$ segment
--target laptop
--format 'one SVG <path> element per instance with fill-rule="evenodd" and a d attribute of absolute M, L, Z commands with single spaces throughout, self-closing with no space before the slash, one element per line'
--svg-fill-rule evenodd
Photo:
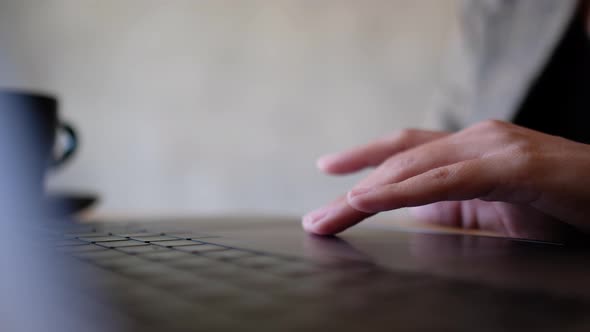
<path fill-rule="evenodd" d="M 29 230 L 21 240 L 43 243 L 47 257 L 38 261 L 52 261 L 40 271 L 46 276 L 48 268 L 59 276 L 49 288 L 57 289 L 49 300 L 37 294 L 29 295 L 29 302 L 46 301 L 60 314 L 63 320 L 55 322 L 56 331 L 78 330 L 117 331 L 438 331 L 590 331 L 590 268 L 588 251 L 559 244 L 481 236 L 433 233 L 379 225 L 368 222 L 335 237 L 321 237 L 303 233 L 296 218 L 248 218 L 243 216 L 231 218 L 214 217 L 190 220 L 162 220 L 158 222 L 137 220 L 82 224 L 69 221 L 48 221 L 44 227 Z M 33 316 L 40 325 L 46 324 L 42 317 Z M 25 260 L 31 263 L 31 250 Z"/>
<path fill-rule="evenodd" d="M 364 223 L 336 237 L 320 237 L 303 233 L 298 218 L 204 218 L 200 220 L 147 222 L 143 220 L 129 220 L 116 223 L 80 223 L 73 220 L 47 218 L 35 207 L 41 186 L 39 181 L 32 181 L 31 174 L 41 175 L 42 165 L 35 164 L 40 150 L 25 126 L 17 129 L 9 117 L 0 133 L 0 230 L 0 330 L 13 332 L 142 331 L 561 331 L 590 331 L 590 255 L 587 249 L 549 243 L 478 236 L 428 233 Z"/>

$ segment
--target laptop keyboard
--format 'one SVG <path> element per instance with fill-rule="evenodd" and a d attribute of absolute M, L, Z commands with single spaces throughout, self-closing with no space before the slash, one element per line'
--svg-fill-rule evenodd
<path fill-rule="evenodd" d="M 533 312 L 543 311 L 548 302 L 569 320 L 586 314 L 579 302 L 556 298 L 546 295 L 495 289 L 465 282 L 447 280 L 426 275 L 386 270 L 368 262 L 349 262 L 315 263 L 300 259 L 228 246 L 218 243 L 219 237 L 209 234 L 151 232 L 145 229 L 126 227 L 107 231 L 103 228 L 86 227 L 81 231 L 75 231 L 53 237 L 57 250 L 100 269 L 101 275 L 93 280 L 103 292 L 104 302 L 120 304 L 129 316 L 142 323 L 142 331 L 148 325 L 157 330 L 174 326 L 174 330 L 195 330 L 200 331 L 235 330 L 249 322 L 255 322 L 257 330 L 279 330 L 326 329 L 344 331 L 362 329 L 367 323 L 371 326 L 410 326 L 427 329 L 436 326 L 446 326 L 454 330 L 463 330 L 467 327 L 482 331 L 480 322 L 491 314 L 504 318 L 489 326 L 491 331 L 500 326 L 506 331 L 511 324 L 518 326 L 535 321 L 537 317 L 522 315 L 523 310 Z M 428 313 L 428 320 L 418 319 L 417 313 Z M 515 298 L 522 310 L 513 310 Z M 453 326 L 453 316 L 460 325 Z M 480 305 L 471 305 L 476 300 Z"/>
<path fill-rule="evenodd" d="M 202 273 L 206 269 L 222 266 L 226 268 L 230 266 L 237 268 L 246 269 L 250 268 L 259 271 L 263 269 L 270 274 L 287 277 L 292 276 L 301 276 L 315 271 L 312 265 L 290 258 L 231 247 L 215 243 L 215 236 L 180 236 L 175 234 L 159 233 L 138 233 L 134 234 L 104 233 L 97 232 L 80 234 L 70 233 L 71 238 L 56 243 L 59 251 L 67 253 L 74 257 L 91 262 L 95 265 L 119 271 L 133 270 L 133 264 L 129 264 L 129 259 L 142 265 L 153 263 L 161 267 L 162 264 L 184 272 L 190 273 L 197 269 Z"/>
<path fill-rule="evenodd" d="M 310 320 L 292 311 L 293 304 L 304 305 L 313 313 L 314 307 L 321 304 L 315 298 L 325 295 L 327 291 L 334 292 L 335 287 L 344 287 L 348 282 L 351 297 L 355 279 L 372 271 L 374 267 L 359 263 L 355 266 L 351 263 L 347 274 L 328 272 L 335 271 L 333 266 L 308 262 L 300 259 L 227 246 L 215 242 L 220 238 L 209 234 L 151 233 L 147 230 L 128 232 L 106 231 L 96 228 L 78 232 L 69 232 L 55 242 L 57 250 L 102 269 L 111 275 L 107 278 L 102 275 L 100 281 L 109 292 L 116 288 L 115 300 L 124 304 L 126 308 L 133 308 L 131 314 L 143 320 L 155 318 L 152 311 L 157 310 L 157 318 L 167 317 L 163 322 L 186 320 L 187 315 L 200 314 L 202 324 L 209 320 L 210 326 L 216 327 L 242 323 L 246 320 L 258 320 L 263 318 L 268 322 L 281 318 L 299 316 L 296 321 L 300 323 Z M 328 309 L 317 307 L 314 315 L 320 312 L 327 313 Z M 343 302 L 331 309 L 338 310 L 343 309 Z M 420 281 L 407 279 L 406 286 Z M 163 309 L 155 303 L 166 304 Z M 162 311 L 169 313 L 162 317 Z"/>

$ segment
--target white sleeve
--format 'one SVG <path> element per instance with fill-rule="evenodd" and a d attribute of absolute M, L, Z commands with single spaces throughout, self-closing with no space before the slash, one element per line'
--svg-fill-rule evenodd
<path fill-rule="evenodd" d="M 440 78 L 427 106 L 425 124 L 427 128 L 438 130 L 448 130 L 452 131 L 459 130 L 467 125 L 468 119 L 471 115 L 472 109 L 471 105 L 474 93 L 474 86 L 472 77 L 473 69 L 473 62 L 472 55 L 469 49 L 465 33 L 466 23 L 464 19 L 465 11 L 465 5 L 458 12 L 448 38 L 449 42 L 440 70 Z"/>

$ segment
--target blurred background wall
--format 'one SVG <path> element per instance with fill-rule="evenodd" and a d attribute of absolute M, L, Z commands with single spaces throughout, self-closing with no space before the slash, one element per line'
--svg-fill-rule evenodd
<path fill-rule="evenodd" d="M 0 0 L 0 88 L 29 88 L 56 93 L 62 100 L 62 117 L 75 125 L 82 134 L 82 149 L 73 162 L 50 176 L 51 191 L 89 191 L 101 194 L 100 211 L 107 213 L 149 213 L 174 215 L 250 211 L 296 215 L 320 205 L 348 188 L 358 178 L 327 178 L 314 168 L 315 157 L 406 127 L 422 125 L 427 101 L 437 80 L 441 57 L 456 13 L 455 0 L 63 0 Z"/>

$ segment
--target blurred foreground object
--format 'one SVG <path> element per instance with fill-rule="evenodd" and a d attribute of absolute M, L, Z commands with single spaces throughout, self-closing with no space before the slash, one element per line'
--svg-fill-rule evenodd
<path fill-rule="evenodd" d="M 49 165 L 65 161 L 74 150 L 75 144 L 58 159 L 51 158 L 57 124 L 56 101 L 48 97 L 2 92 L 0 96 L 0 229 L 2 233 L 0 244 L 0 262 L 2 269 L 0 276 L 0 316 L 0 330 L 15 332 L 43 331 L 48 332 L 101 331 L 114 330 L 110 319 L 105 319 L 104 309 L 100 309 L 81 293 L 85 281 L 78 278 L 78 267 L 55 252 L 48 242 L 48 232 L 57 231 L 64 225 L 63 220 L 48 220 L 42 208 L 43 183 L 45 171 Z"/>

